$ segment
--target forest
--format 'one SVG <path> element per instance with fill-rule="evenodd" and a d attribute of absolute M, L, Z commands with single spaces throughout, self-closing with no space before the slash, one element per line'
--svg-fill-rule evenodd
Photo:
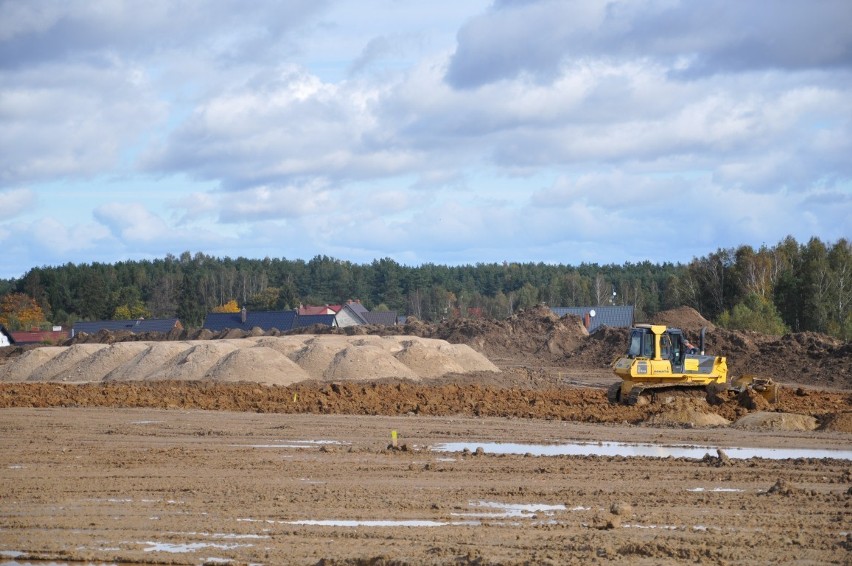
<path fill-rule="evenodd" d="M 635 305 L 637 321 L 646 320 L 659 311 L 687 305 L 721 326 L 780 335 L 789 332 L 814 331 L 852 340 L 852 245 L 845 237 L 833 243 L 814 238 L 803 244 L 789 236 L 774 246 L 724 248 L 684 264 L 640 262 L 621 265 L 522 263 L 483 263 L 455 266 L 430 264 L 404 266 L 389 258 L 377 259 L 366 265 L 319 255 L 309 260 L 278 258 L 221 258 L 189 252 L 154 260 L 33 267 L 20 279 L 0 280 L 0 323 L 12 330 L 59 325 L 67 327 L 80 320 L 178 317 L 186 327 L 199 327 L 207 312 L 236 304 L 251 310 L 283 310 L 305 305 L 339 304 L 350 299 L 360 299 L 370 310 L 395 310 L 401 314 L 432 321 L 448 317 L 472 315 L 502 318 L 541 302 L 551 306 Z"/>

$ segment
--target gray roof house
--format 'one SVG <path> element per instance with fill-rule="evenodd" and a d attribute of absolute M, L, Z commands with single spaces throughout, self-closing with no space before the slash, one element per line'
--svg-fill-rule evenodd
<path fill-rule="evenodd" d="M 367 324 L 386 326 L 393 326 L 397 324 L 397 315 L 396 311 L 386 311 L 382 312 L 368 312 L 361 315 L 366 320 Z"/>
<path fill-rule="evenodd" d="M 297 315 L 294 320 L 293 325 L 291 329 L 304 328 L 310 327 L 316 324 L 333 327 L 337 326 L 336 315 L 328 314 L 318 314 L 314 315 Z"/>
<path fill-rule="evenodd" d="M 215 332 L 227 329 L 238 329 L 248 331 L 258 327 L 264 331 L 268 331 L 274 328 L 282 332 L 290 330 L 293 326 L 297 314 L 295 310 L 281 311 L 247 311 L 243 309 L 240 313 L 208 313 L 203 324 L 203 328 Z"/>
<path fill-rule="evenodd" d="M 89 334 L 95 334 L 101 330 L 106 330 L 114 332 L 121 331 L 129 331 L 133 333 L 156 332 L 168 333 L 173 329 L 184 329 L 178 318 L 171 318 L 167 319 L 148 319 L 126 320 L 108 320 L 76 322 L 73 326 L 71 332 L 71 338 L 82 332 Z"/>
<path fill-rule="evenodd" d="M 588 332 L 592 333 L 602 326 L 617 327 L 631 327 L 634 322 L 634 306 L 630 305 L 623 306 L 594 306 L 572 307 L 551 307 L 551 311 L 561 318 L 567 314 L 578 316 L 585 321 L 586 314 L 589 318 Z"/>

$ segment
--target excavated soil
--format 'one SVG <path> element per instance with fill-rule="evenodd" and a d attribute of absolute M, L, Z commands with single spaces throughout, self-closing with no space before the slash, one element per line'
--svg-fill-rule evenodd
<path fill-rule="evenodd" d="M 5 444 L 0 456 L 0 555 L 11 564 L 42 560 L 76 563 L 265 564 L 662 564 L 847 563 L 852 552 L 852 462 L 849 458 L 730 459 L 723 451 L 739 447 L 846 449 L 852 448 L 852 351 L 849 344 L 811 333 L 774 337 L 715 329 L 707 332 L 708 351 L 726 354 L 732 372 L 768 373 L 782 384 L 775 405 L 752 392 L 705 398 L 659 391 L 648 403 L 631 407 L 608 404 L 604 388 L 614 380 L 608 365 L 625 347 L 627 330 L 604 328 L 589 336 L 576 317 L 559 318 L 539 307 L 502 321 L 460 320 L 432 325 L 413 320 L 401 328 L 308 329 L 304 334 L 172 332 L 167 335 L 102 334 L 78 337 L 65 348 L 0 348 L 0 426 Z M 536 444 L 638 442 L 659 446 L 706 445 L 706 458 L 496 455 L 475 447 L 495 442 Z M 694 342 L 705 321 L 692 309 L 675 309 L 653 320 L 685 329 Z M 431 448 L 446 442 L 472 442 L 466 452 L 440 453 Z"/>

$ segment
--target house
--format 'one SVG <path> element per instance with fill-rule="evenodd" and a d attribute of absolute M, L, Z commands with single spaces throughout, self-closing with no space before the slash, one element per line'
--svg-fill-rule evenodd
<path fill-rule="evenodd" d="M 78 322 L 73 325 L 71 332 L 71 338 L 82 332 L 89 334 L 95 334 L 101 330 L 105 330 L 113 332 L 126 331 L 134 333 L 156 332 L 167 333 L 174 329 L 182 330 L 183 326 L 177 318 L 159 319 L 147 319 L 142 318 L 134 320 L 107 320 L 83 322 Z"/>
<path fill-rule="evenodd" d="M 623 306 L 605 306 L 583 307 L 551 307 L 551 309 L 557 316 L 562 317 L 568 314 L 579 316 L 590 333 L 592 333 L 602 326 L 606 326 L 619 328 L 621 327 L 628 328 L 632 326 L 634 322 L 634 306 L 630 305 Z"/>
<path fill-rule="evenodd" d="M 337 326 L 343 328 L 358 325 L 375 325 L 392 326 L 397 324 L 397 315 L 396 311 L 372 312 L 367 309 L 358 301 L 353 301 L 349 300 L 337 313 L 336 318 Z"/>
<path fill-rule="evenodd" d="M 35 344 L 60 344 L 70 337 L 70 332 L 66 330 L 61 330 L 61 327 L 56 327 L 60 330 L 44 331 L 35 330 L 31 331 L 22 331 L 12 332 L 15 341 L 18 345 Z"/>
<path fill-rule="evenodd" d="M 360 302 L 350 301 L 343 305 L 336 315 L 337 326 L 343 328 L 351 326 L 362 325 L 368 324 L 363 315 L 369 312 Z"/>
<path fill-rule="evenodd" d="M 11 332 L 10 332 L 0 323 L 0 347 L 8 346 L 16 344 L 16 342 Z"/>
<path fill-rule="evenodd" d="M 203 328 L 214 332 L 218 332 L 227 329 L 236 329 L 249 331 L 256 327 L 266 332 L 274 328 L 284 333 L 293 328 L 295 319 L 298 315 L 295 310 L 281 311 L 247 311 L 244 307 L 239 313 L 208 313 L 203 324 Z"/>
<path fill-rule="evenodd" d="M 292 328 L 293 329 L 310 327 L 316 324 L 333 327 L 337 327 L 336 315 L 332 314 L 324 314 L 304 315 L 298 314 L 295 318 Z"/>

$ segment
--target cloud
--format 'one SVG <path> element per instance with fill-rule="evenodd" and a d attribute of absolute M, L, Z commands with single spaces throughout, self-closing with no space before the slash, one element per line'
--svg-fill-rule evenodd
<path fill-rule="evenodd" d="M 114 59 L 101 67 L 86 65 L 51 65 L 37 69 L 0 72 L 0 80 L 8 84 L 0 92 L 0 145 L 5 149 L 0 156 L 0 184 L 16 184 L 67 177 L 90 177 L 118 166 L 122 150 L 131 148 L 149 127 L 164 118 L 164 107 L 139 69 Z"/>
<path fill-rule="evenodd" d="M 708 0 L 699 5 L 682 0 L 637 0 L 570 2 L 555 0 L 532 0 L 523 2 L 501 1 L 463 26 L 458 33 L 458 42 L 445 77 L 455 88 L 472 88 L 525 75 L 547 82 L 557 77 L 563 64 L 589 59 L 612 60 L 655 59 L 677 68 L 678 74 L 685 76 L 772 69 L 829 69 L 852 66 L 852 32 L 846 22 L 852 21 L 852 4 L 843 0 L 831 0 L 809 3 L 766 0 L 731 3 L 726 0 Z"/>
<path fill-rule="evenodd" d="M 162 239 L 170 232 L 169 226 L 160 218 L 149 211 L 143 206 L 139 204 L 113 203 L 101 205 L 95 210 L 94 215 L 97 220 L 108 227 L 115 236 L 124 241 L 135 242 L 149 242 Z"/>
<path fill-rule="evenodd" d="M 0 221 L 8 220 L 27 210 L 32 208 L 36 201 L 36 194 L 30 189 L 11 189 L 9 190 L 0 190 Z"/>

